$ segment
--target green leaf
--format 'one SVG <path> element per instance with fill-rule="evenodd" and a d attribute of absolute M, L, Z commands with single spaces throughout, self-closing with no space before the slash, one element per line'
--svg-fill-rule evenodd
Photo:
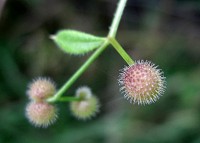
<path fill-rule="evenodd" d="M 51 36 L 51 40 L 52 38 L 60 48 L 65 52 L 70 54 L 74 54 L 76 55 L 80 54 L 84 54 L 93 50 L 97 48 L 104 42 L 105 38 L 99 37 L 98 37 L 85 33 L 73 30 L 61 30 L 63 31 L 59 31 L 56 35 Z"/>

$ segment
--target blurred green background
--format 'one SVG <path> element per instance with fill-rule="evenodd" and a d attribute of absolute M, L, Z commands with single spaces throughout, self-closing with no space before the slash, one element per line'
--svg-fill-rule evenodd
<path fill-rule="evenodd" d="M 25 106 L 28 102 L 26 94 L 27 84 L 33 79 L 39 76 L 45 76 L 53 78 L 59 87 L 74 73 L 89 56 L 90 54 L 83 56 L 72 56 L 65 54 L 49 39 L 49 35 L 54 34 L 61 29 L 74 29 L 105 37 L 112 19 L 116 6 L 118 0 L 4 0 L 0 0 L 0 143 L 48 143 L 52 142 L 61 143 L 78 143 L 82 142 L 87 143 L 200 143 L 200 1 L 196 0 L 129 0 L 123 16 L 117 36 L 117 38 L 131 56 L 136 60 L 142 59 L 154 61 L 164 72 L 167 79 L 167 89 L 164 95 L 154 104 L 144 106 L 132 105 L 120 95 L 117 81 L 120 69 L 124 67 L 125 63 L 113 48 L 109 47 L 76 82 L 65 95 L 73 95 L 77 87 L 84 85 L 90 86 L 95 94 L 100 98 L 101 104 L 101 111 L 92 121 L 80 121 L 74 118 L 70 112 L 68 103 L 58 103 L 59 111 L 59 119 L 55 124 L 46 129 L 36 128 L 30 124 L 28 122 L 24 115 Z"/>

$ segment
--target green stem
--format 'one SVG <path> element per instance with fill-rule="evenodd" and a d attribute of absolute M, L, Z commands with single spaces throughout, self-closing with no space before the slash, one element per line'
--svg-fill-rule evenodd
<path fill-rule="evenodd" d="M 134 61 L 132 59 L 126 52 L 122 47 L 117 41 L 115 38 L 108 37 L 108 39 L 111 44 L 121 56 L 126 62 L 128 65 L 133 65 L 134 63 Z"/>
<path fill-rule="evenodd" d="M 108 36 L 108 37 L 112 37 L 115 38 L 117 32 L 118 26 L 119 28 L 119 23 L 121 19 L 123 13 L 127 0 L 120 0 L 118 4 L 117 10 L 116 10 L 113 21 L 112 22 Z"/>
<path fill-rule="evenodd" d="M 61 97 L 55 101 L 64 102 L 66 102 L 79 101 L 82 99 L 77 97 L 72 97 L 66 96 L 68 97 Z"/>
<path fill-rule="evenodd" d="M 109 43 L 106 39 L 105 41 L 102 45 L 102 46 L 97 49 L 85 63 L 81 66 L 69 80 L 63 85 L 53 97 L 47 99 L 48 102 L 54 102 L 58 100 L 63 94 L 76 80 L 89 66 L 104 50 L 108 45 Z"/>
<path fill-rule="evenodd" d="M 108 41 L 108 37 L 105 41 L 91 56 L 76 72 L 67 82 L 63 85 L 53 97 L 47 99 L 48 102 L 55 102 L 59 100 L 63 94 L 78 78 L 89 66 L 106 48 L 111 42 Z M 120 0 L 112 22 L 108 36 L 109 37 L 113 37 L 113 39 L 116 35 L 117 30 L 119 25 L 119 23 L 121 19 L 127 0 Z M 72 100 L 74 100 L 73 98 Z"/>

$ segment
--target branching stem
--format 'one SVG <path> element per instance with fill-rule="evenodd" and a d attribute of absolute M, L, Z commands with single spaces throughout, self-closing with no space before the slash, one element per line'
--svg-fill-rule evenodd
<path fill-rule="evenodd" d="M 116 50 L 120 53 L 122 52 L 122 54 L 119 54 L 123 57 L 127 57 L 125 59 L 126 62 L 130 64 L 132 62 L 123 49 L 116 41 L 115 38 L 119 25 L 124 9 L 126 4 L 127 0 L 120 0 L 118 4 L 117 11 L 116 9 L 115 15 L 112 22 L 108 36 L 109 38 L 106 38 L 104 42 L 89 58 L 71 77 L 57 92 L 53 97 L 47 99 L 48 102 L 65 101 L 63 100 L 69 101 L 69 100 L 73 101 L 77 101 L 77 98 L 73 98 L 69 97 L 68 99 L 63 97 L 61 97 L 71 86 L 80 76 L 89 66 L 106 48 L 110 43 L 114 46 Z M 110 41 L 109 37 L 110 38 L 112 39 Z"/>

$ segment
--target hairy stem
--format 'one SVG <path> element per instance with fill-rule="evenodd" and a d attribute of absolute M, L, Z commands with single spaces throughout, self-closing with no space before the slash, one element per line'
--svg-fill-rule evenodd
<path fill-rule="evenodd" d="M 126 62 L 129 66 L 130 65 L 134 64 L 134 61 L 132 59 L 126 52 L 122 47 L 117 41 L 115 38 L 112 38 L 108 37 L 109 41 L 111 44 L 121 56 Z"/>
<path fill-rule="evenodd" d="M 107 40 L 102 44 L 102 46 L 101 47 L 97 49 L 85 63 L 75 72 L 73 76 L 71 76 L 71 77 L 58 91 L 54 96 L 46 100 L 49 102 L 54 102 L 60 98 L 64 93 L 78 78 L 89 66 L 98 56 L 102 53 L 109 43 Z"/>
<path fill-rule="evenodd" d="M 98 48 L 84 64 L 78 69 L 75 73 L 58 91 L 54 96 L 46 100 L 49 102 L 54 102 L 59 101 L 59 100 L 64 93 L 79 77 L 89 66 L 106 48 L 112 42 L 108 41 L 108 38 L 107 38 L 103 44 Z M 109 33 L 108 32 L 108 37 L 112 37 L 114 38 L 116 35 L 119 24 L 120 21 L 123 13 L 123 11 L 125 7 L 127 0 L 120 0 L 118 4 L 117 11 L 116 9 L 115 15 L 112 22 Z M 75 101 L 78 99 L 73 99 L 71 100 Z"/>
<path fill-rule="evenodd" d="M 113 21 L 112 22 L 108 36 L 108 37 L 112 37 L 115 38 L 119 25 L 123 12 L 126 4 L 127 0 L 120 0 L 118 4 L 117 10 L 116 10 Z"/>

